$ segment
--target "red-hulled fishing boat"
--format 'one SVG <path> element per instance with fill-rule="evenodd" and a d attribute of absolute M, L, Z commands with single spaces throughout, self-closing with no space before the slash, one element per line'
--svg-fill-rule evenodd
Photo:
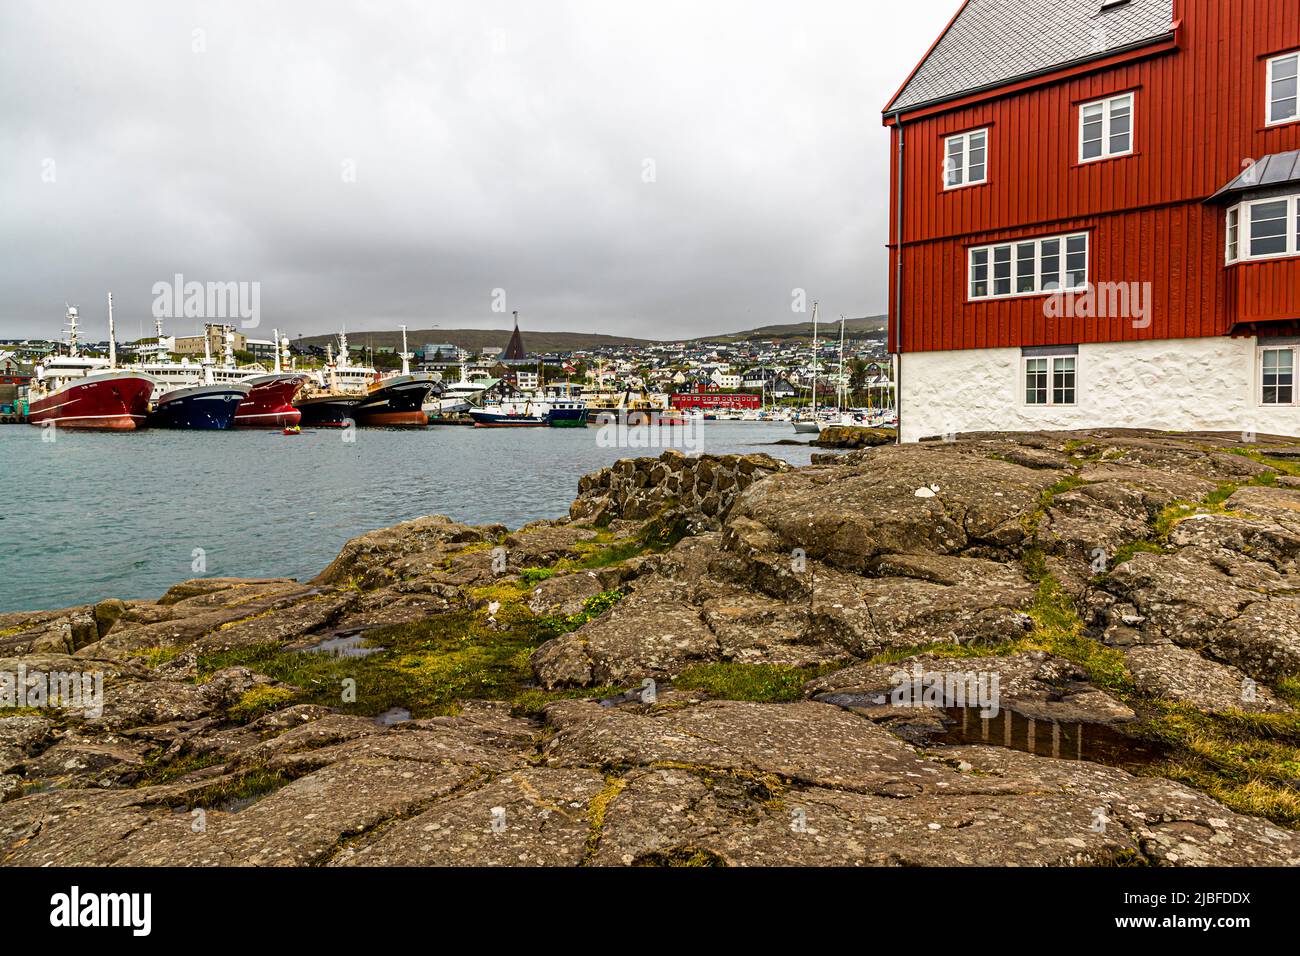
<path fill-rule="evenodd" d="M 108 359 L 87 357 L 80 354 L 77 335 L 77 307 L 68 307 L 68 354 L 52 356 L 38 367 L 30 392 L 28 421 L 34 425 L 52 425 L 62 428 L 124 431 L 145 428 L 148 404 L 155 385 L 153 379 L 140 372 L 116 369 L 111 293 L 109 299 L 109 328 L 110 354 Z"/>

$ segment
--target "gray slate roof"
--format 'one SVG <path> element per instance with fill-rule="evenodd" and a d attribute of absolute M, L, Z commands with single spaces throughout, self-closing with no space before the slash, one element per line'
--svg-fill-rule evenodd
<path fill-rule="evenodd" d="M 1102 7 L 1108 0 L 971 0 L 886 112 L 914 107 L 994 86 L 1045 70 L 1157 39 L 1172 32 L 1172 0 L 1129 0 L 1103 12 Z"/>
<path fill-rule="evenodd" d="M 1212 196 L 1207 202 L 1212 202 L 1235 197 L 1239 194 L 1300 183 L 1300 150 L 1266 155 L 1245 170 Z"/>

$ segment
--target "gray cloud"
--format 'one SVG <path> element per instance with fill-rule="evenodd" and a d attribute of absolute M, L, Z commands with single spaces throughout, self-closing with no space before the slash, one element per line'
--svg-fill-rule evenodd
<path fill-rule="evenodd" d="M 956 0 L 920 0 L 906 5 L 839 2 L 469 2 L 92 3 L 86 0 L 0 7 L 0 335 L 51 335 L 60 327 L 64 301 L 81 303 L 92 337 L 102 333 L 104 293 L 112 289 L 123 335 L 150 328 L 151 286 L 179 272 L 196 281 L 259 281 L 264 326 L 302 333 L 395 326 L 504 327 L 507 318 L 491 311 L 491 290 L 502 287 L 528 327 L 672 337 L 792 320 L 790 290 L 805 287 L 829 315 L 880 313 L 885 305 L 888 143 L 878 112 L 955 10 Z"/>

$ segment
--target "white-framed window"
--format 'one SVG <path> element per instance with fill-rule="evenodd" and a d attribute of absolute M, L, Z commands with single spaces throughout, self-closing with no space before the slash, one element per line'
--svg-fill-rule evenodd
<path fill-rule="evenodd" d="M 1227 240 L 1225 254 L 1228 263 L 1295 256 L 1300 255 L 1300 194 L 1245 201 L 1227 210 Z"/>
<path fill-rule="evenodd" d="M 972 248 L 968 252 L 968 295 L 971 300 L 1020 296 L 1082 290 L 1088 285 L 1088 233 L 1075 233 Z"/>
<path fill-rule="evenodd" d="M 948 136 L 945 140 L 944 189 L 953 189 L 986 183 L 988 179 L 988 128 Z"/>
<path fill-rule="evenodd" d="M 1279 347 L 1261 346 L 1259 350 L 1260 364 L 1260 404 L 1267 406 L 1287 406 L 1297 404 L 1296 381 L 1297 362 L 1300 349 L 1294 346 L 1283 346 Z"/>
<path fill-rule="evenodd" d="M 1133 128 L 1134 94 L 1129 93 L 1083 104 L 1079 108 L 1079 157 L 1081 164 L 1110 157 L 1126 155 L 1133 152 Z"/>
<path fill-rule="evenodd" d="M 1077 356 L 1040 356 L 1024 358 L 1025 405 L 1075 405 L 1077 400 Z"/>
<path fill-rule="evenodd" d="M 1297 84 L 1300 71 L 1300 50 L 1272 58 L 1267 63 L 1266 102 L 1266 123 L 1271 126 L 1295 121 L 1300 118 L 1300 101 Z"/>

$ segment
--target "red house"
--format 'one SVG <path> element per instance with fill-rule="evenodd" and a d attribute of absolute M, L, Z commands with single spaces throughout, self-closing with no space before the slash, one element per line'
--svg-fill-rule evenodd
<path fill-rule="evenodd" d="M 891 132 L 890 347 L 897 363 L 902 441 L 966 430 L 1124 426 L 1300 434 L 1296 373 L 1300 358 L 1300 112 L 1297 108 L 1300 8 L 1298 0 L 967 0 L 883 112 Z"/>

